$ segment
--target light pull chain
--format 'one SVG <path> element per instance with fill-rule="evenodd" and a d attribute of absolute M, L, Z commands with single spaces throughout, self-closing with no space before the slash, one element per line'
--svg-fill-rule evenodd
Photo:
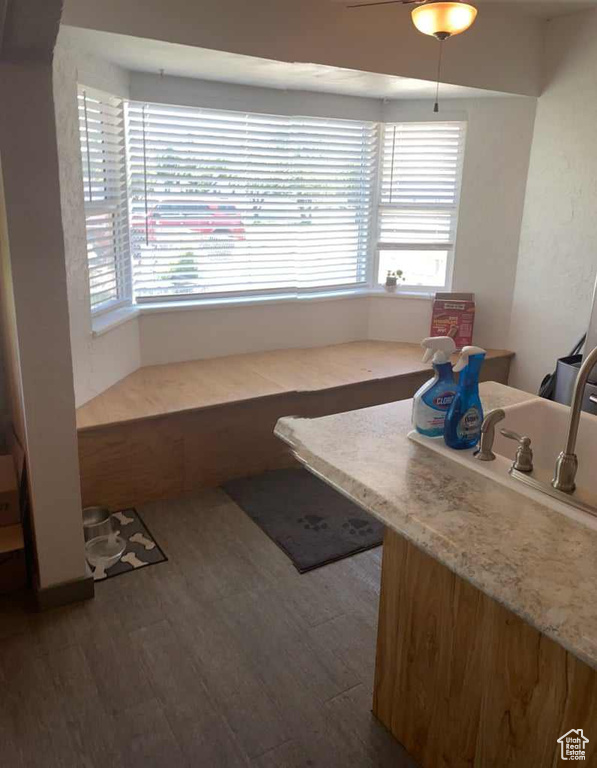
<path fill-rule="evenodd" d="M 439 40 L 439 47 L 438 64 L 437 73 L 436 96 L 434 107 L 434 113 L 439 113 L 439 92 L 441 76 L 441 71 L 443 48 L 444 40 Z"/>

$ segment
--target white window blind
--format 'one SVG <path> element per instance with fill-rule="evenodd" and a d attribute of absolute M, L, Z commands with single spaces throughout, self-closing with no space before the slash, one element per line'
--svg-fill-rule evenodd
<path fill-rule="evenodd" d="M 129 197 L 135 297 L 139 300 L 161 297 L 266 293 L 290 293 L 358 285 L 367 283 L 376 156 L 376 124 L 333 119 L 274 116 L 131 102 L 128 106 Z"/>
<path fill-rule="evenodd" d="M 120 99 L 96 90 L 79 86 L 78 99 L 84 190 L 90 294 L 91 307 L 94 312 L 116 306 L 130 298 L 130 256 L 127 205 L 127 191 L 123 103 Z"/>
<path fill-rule="evenodd" d="M 384 282 L 387 271 L 403 270 L 406 284 L 431 288 L 442 287 L 446 285 L 451 264 L 456 235 L 464 150 L 466 124 L 462 122 L 386 123 L 383 133 L 378 224 L 378 282 Z"/>

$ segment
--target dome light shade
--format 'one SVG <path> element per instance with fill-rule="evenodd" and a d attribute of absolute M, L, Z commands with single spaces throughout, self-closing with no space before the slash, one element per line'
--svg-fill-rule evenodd
<path fill-rule="evenodd" d="M 473 6 L 464 2 L 455 1 L 451 2 L 433 2 L 415 7 L 412 12 L 412 19 L 415 26 L 422 33 L 443 40 L 463 32 L 471 27 L 477 15 L 477 9 Z"/>

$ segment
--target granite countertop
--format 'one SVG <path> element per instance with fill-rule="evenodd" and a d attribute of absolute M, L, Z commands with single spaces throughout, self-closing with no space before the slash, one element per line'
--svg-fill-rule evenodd
<path fill-rule="evenodd" d="M 396 531 L 597 670 L 597 532 L 533 500 L 438 455 L 409 440 L 411 400 L 313 419 L 286 417 L 279 420 L 274 433 L 288 444 L 306 467 Z M 484 406 L 487 410 L 533 399 L 532 395 L 492 382 L 480 386 Z"/>

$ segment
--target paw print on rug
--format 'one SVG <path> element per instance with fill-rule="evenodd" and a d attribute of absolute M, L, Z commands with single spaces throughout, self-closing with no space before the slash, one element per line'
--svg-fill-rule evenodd
<path fill-rule="evenodd" d="M 343 524 L 343 528 L 348 530 L 349 534 L 363 536 L 374 532 L 368 521 L 357 518 L 350 518 Z"/>
<path fill-rule="evenodd" d="M 328 528 L 327 522 L 324 522 L 325 518 L 317 515 L 306 515 L 298 519 L 297 522 L 302 523 L 305 530 L 311 530 L 317 532 Z"/>

